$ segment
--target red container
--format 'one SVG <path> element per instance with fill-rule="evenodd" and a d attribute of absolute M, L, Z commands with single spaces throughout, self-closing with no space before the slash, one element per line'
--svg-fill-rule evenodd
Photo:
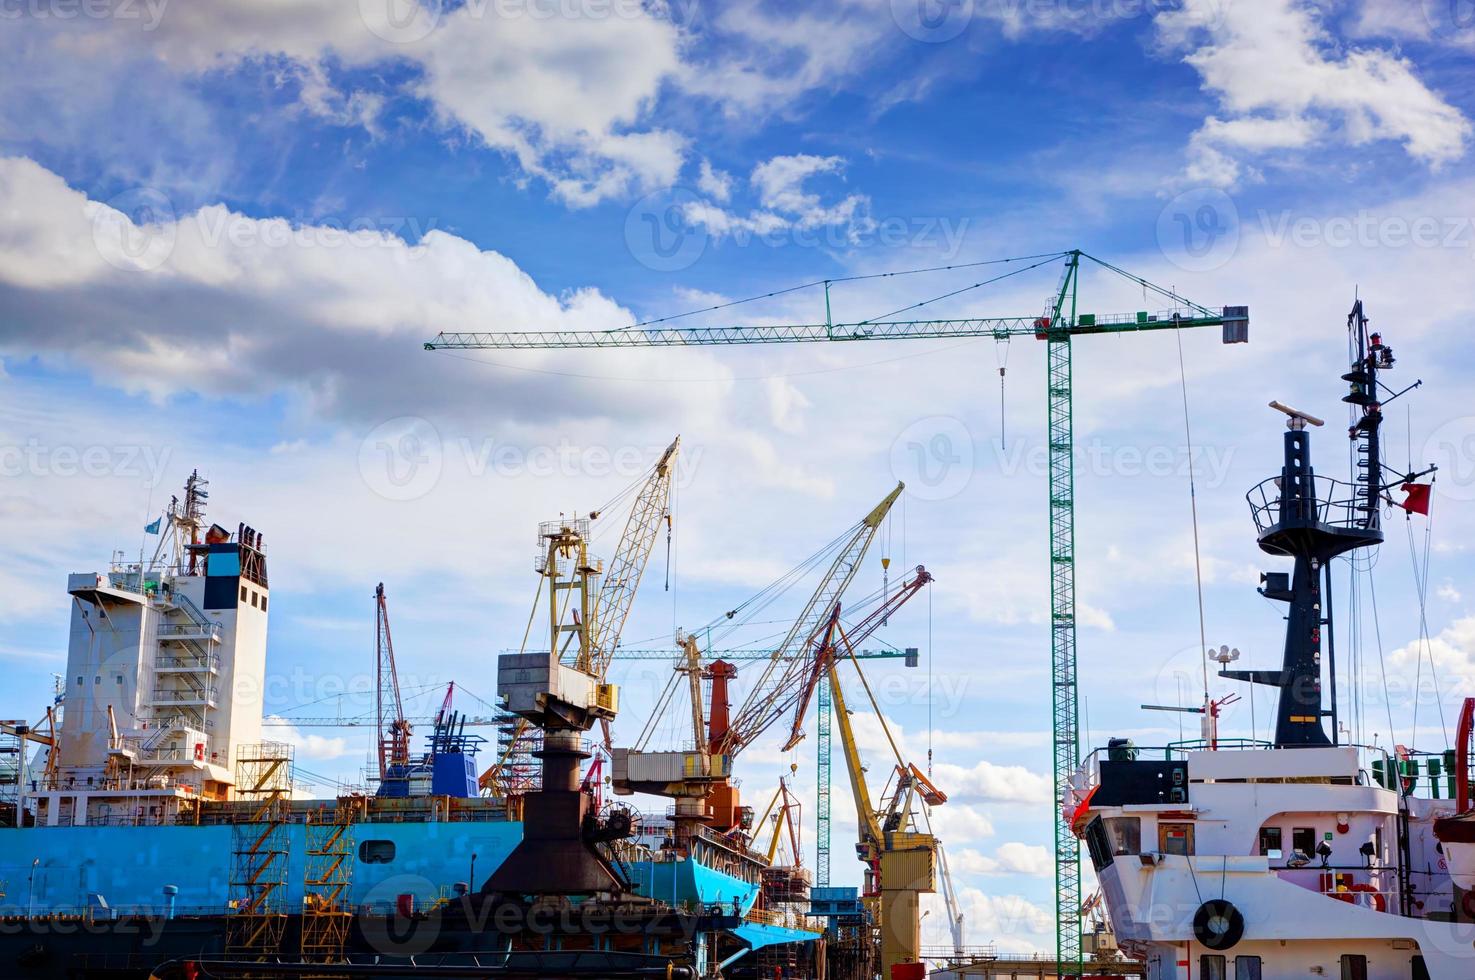
<path fill-rule="evenodd" d="M 396 915 L 403 918 L 409 918 L 414 914 L 415 906 L 415 896 L 411 893 L 403 893 L 396 897 Z"/>
<path fill-rule="evenodd" d="M 907 963 L 893 965 L 891 969 L 891 980 L 926 980 L 926 963 Z"/>

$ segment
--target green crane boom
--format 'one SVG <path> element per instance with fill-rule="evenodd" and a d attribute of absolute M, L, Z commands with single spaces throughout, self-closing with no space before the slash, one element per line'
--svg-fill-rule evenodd
<path fill-rule="evenodd" d="M 1034 337 L 1047 343 L 1048 515 L 1050 560 L 1053 770 L 1055 802 L 1061 801 L 1079 760 L 1076 640 L 1072 394 L 1072 340 L 1078 336 L 1222 326 L 1225 344 L 1247 340 L 1248 307 L 1207 308 L 1076 249 L 1055 256 L 1065 261 L 1059 284 L 1044 315 L 916 320 L 883 319 L 836 323 L 829 318 L 829 281 L 825 285 L 827 315 L 824 323 L 717 327 L 675 327 L 649 324 L 605 331 L 489 332 L 442 333 L 424 345 L 426 350 L 622 348 L 896 340 Z M 1057 957 L 1062 977 L 1081 975 L 1082 950 L 1080 928 L 1081 887 L 1078 840 L 1058 813 L 1052 818 L 1056 872 Z M 1159 316 L 1143 312 L 1103 315 L 1077 312 L 1077 292 L 1082 258 L 1172 302 L 1175 309 Z"/>

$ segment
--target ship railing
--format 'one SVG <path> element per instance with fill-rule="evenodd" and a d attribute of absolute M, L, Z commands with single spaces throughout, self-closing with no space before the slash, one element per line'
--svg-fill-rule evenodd
<path fill-rule="evenodd" d="M 1357 783 L 1401 792 L 1405 796 L 1418 796 L 1435 800 L 1454 800 L 1456 785 L 1456 752 L 1452 749 L 1433 752 L 1398 750 L 1396 754 L 1381 746 L 1342 742 L 1338 747 L 1355 749 L 1358 754 Z M 1202 739 L 1175 741 L 1162 746 L 1100 747 L 1083 757 L 1070 790 L 1072 799 L 1078 803 L 1099 780 L 1099 763 L 1115 754 L 1127 754 L 1132 759 L 1175 761 L 1186 759 L 1190 753 L 1209 751 L 1265 751 L 1274 749 L 1273 743 L 1264 740 L 1244 738 L 1221 738 L 1212 742 Z"/>
<path fill-rule="evenodd" d="M 1365 490 L 1349 482 L 1318 475 L 1314 477 L 1315 496 L 1299 501 L 1286 501 L 1281 493 L 1280 477 L 1271 477 L 1254 486 L 1246 495 L 1258 533 L 1262 534 L 1285 521 L 1312 521 L 1332 527 L 1361 530 L 1369 527 L 1369 515 L 1365 505 Z"/>
<path fill-rule="evenodd" d="M 205 656 L 198 655 L 190 656 L 177 656 L 171 655 L 157 656 L 154 661 L 156 669 L 181 669 L 202 672 L 218 673 L 221 668 L 221 657 L 217 654 L 212 654 Z"/>
<path fill-rule="evenodd" d="M 920 952 L 922 959 L 935 962 L 962 963 L 1000 959 L 997 948 L 994 944 L 980 944 L 957 947 L 952 945 L 921 946 Z"/>
<path fill-rule="evenodd" d="M 1382 911 L 1398 911 L 1399 877 L 1397 867 L 1355 865 L 1349 866 L 1327 865 L 1314 865 L 1301 868 L 1271 868 L 1283 880 L 1333 899 Z"/>
<path fill-rule="evenodd" d="M 162 638 L 206 638 L 217 641 L 223 637 L 223 627 L 219 622 L 213 621 L 186 623 L 165 623 L 157 626 L 157 635 Z"/>
<path fill-rule="evenodd" d="M 152 696 L 153 702 L 180 703 L 202 702 L 213 705 L 217 702 L 217 689 L 212 686 L 200 690 L 180 689 L 154 689 Z"/>

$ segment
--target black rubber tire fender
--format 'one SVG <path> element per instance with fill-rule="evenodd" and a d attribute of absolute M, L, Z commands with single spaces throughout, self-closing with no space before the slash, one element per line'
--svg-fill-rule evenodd
<path fill-rule="evenodd" d="M 1222 951 L 1234 947 L 1243 937 L 1245 926 L 1244 916 L 1233 904 L 1223 899 L 1213 899 L 1203 903 L 1196 912 L 1193 919 L 1193 929 L 1196 940 L 1211 950 Z"/>

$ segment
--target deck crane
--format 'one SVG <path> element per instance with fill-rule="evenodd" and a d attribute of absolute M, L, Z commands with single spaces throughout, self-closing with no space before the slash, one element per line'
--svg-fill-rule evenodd
<path fill-rule="evenodd" d="M 820 694 L 817 708 L 818 752 L 819 763 L 816 826 L 816 858 L 817 882 L 823 886 L 829 883 L 831 840 L 830 772 L 832 707 L 829 688 L 825 681 L 829 665 L 839 653 L 833 645 L 834 638 L 842 636 L 848 649 L 864 641 L 924 587 L 933 581 L 933 576 L 920 564 L 913 575 L 854 626 L 841 632 L 838 604 L 832 614 L 834 630 L 828 628 L 815 636 L 814 642 L 818 649 L 807 658 L 809 669 L 795 707 L 789 737 L 784 747 L 785 751 L 793 748 L 804 737 L 803 726 L 809 702 L 816 691 Z"/>
<path fill-rule="evenodd" d="M 379 582 L 375 591 L 376 624 L 375 637 L 377 681 L 376 692 L 376 711 L 378 722 L 378 769 L 381 782 L 394 770 L 402 772 L 408 770 L 412 728 L 404 713 L 392 642 L 384 584 Z"/>
<path fill-rule="evenodd" d="M 588 616 L 588 629 L 576 652 L 574 668 L 590 676 L 604 677 L 630 612 L 637 589 L 661 525 L 671 526 L 669 506 L 670 485 L 680 445 L 679 434 L 666 449 L 648 475 L 630 510 L 613 559 L 606 570 Z M 479 786 L 497 796 L 505 796 L 508 788 L 502 781 L 502 774 L 511 756 L 532 722 L 524 716 L 518 721 L 506 748 L 495 763 L 479 776 Z M 557 636 L 557 602 L 553 600 L 554 642 Z M 609 742 L 608 717 L 601 717 L 607 747 Z M 598 511 L 590 519 L 597 519 Z"/>
<path fill-rule="evenodd" d="M 485 793 L 499 798 L 522 789 L 506 776 L 512 757 L 519 747 L 516 738 L 527 730 L 526 723 L 518 722 L 496 762 L 480 775 L 480 788 Z M 685 645 L 681 648 L 639 648 L 617 647 L 611 653 L 611 660 L 674 661 L 684 665 L 688 654 Z M 719 659 L 734 664 L 769 660 L 773 654 L 773 649 L 751 648 L 728 648 L 703 650 L 700 654 L 709 661 Z M 903 660 L 907 667 L 914 668 L 918 665 L 917 648 L 891 648 L 859 649 L 853 655 L 862 660 Z M 300 727 L 349 727 L 373 722 L 356 719 L 312 718 L 303 720 L 293 719 L 269 720 L 263 724 L 290 724 Z M 819 772 L 828 773 L 830 756 L 828 734 L 827 715 L 821 714 L 819 754 Z M 504 727 L 504 722 L 496 718 L 479 717 L 466 719 L 467 726 Z M 818 691 L 822 712 L 828 712 L 828 687 L 820 686 Z M 420 719 L 409 719 L 431 722 L 430 716 Z"/>
<path fill-rule="evenodd" d="M 482 887 L 483 892 L 511 895 L 589 895 L 622 893 L 630 885 L 598 848 L 635 832 L 624 810 L 602 820 L 581 784 L 580 765 L 589 756 L 582 737 L 597 721 L 612 719 L 618 711 L 618 689 L 604 677 L 661 523 L 667 518 L 670 488 L 680 437 L 665 450 L 639 489 L 603 587 L 596 596 L 592 580 L 605 569 L 589 550 L 591 518 L 565 517 L 539 525 L 539 553 L 534 566 L 540 577 L 533 615 L 547 587 L 548 643 L 546 650 L 498 656 L 498 693 L 508 710 L 541 729 L 541 785 L 523 797 L 524 838 Z"/>
<path fill-rule="evenodd" d="M 731 776 L 734 757 L 788 711 L 800 696 L 803 678 L 811 671 L 806 653 L 814 651 L 813 638 L 829 619 L 859 567 L 884 518 L 904 488 L 900 483 L 865 516 L 845 533 L 832 549 L 834 557 L 787 633 L 759 668 L 757 679 L 737 711 L 729 714 L 728 684 L 738 673 L 732 664 L 722 660 L 710 662 L 700 675 L 711 682 L 711 713 L 705 720 L 700 713 L 700 694 L 692 667 L 685 668 L 692 686 L 694 742 L 691 752 L 654 752 L 622 748 L 613 749 L 613 784 L 616 794 L 647 793 L 675 798 L 676 837 L 684 842 L 696 838 L 698 825 L 723 833 L 747 829 L 752 817 L 752 809 L 741 806 L 738 786 Z M 689 665 L 700 655 L 694 639 L 685 635 L 683 642 Z"/>
<path fill-rule="evenodd" d="M 837 660 L 848 659 L 843 648 L 846 643 L 837 615 L 827 625 L 824 646 L 836 654 L 825 658 L 825 667 L 858 822 L 857 856 L 865 865 L 863 896 L 881 933 L 882 977 L 894 977 L 893 967 L 921 964 L 920 894 L 936 890 L 938 839 L 916 827 L 914 809 L 918 802 L 937 806 L 948 799 L 915 765 L 904 760 L 855 660 L 851 660 L 896 758 L 891 780 L 878 806 L 873 803 L 837 669 Z"/>
<path fill-rule="evenodd" d="M 1042 315 L 911 320 L 884 318 L 835 323 L 830 316 L 831 280 L 822 280 L 827 308 L 824 322 L 684 328 L 665 325 L 672 319 L 604 331 L 442 332 L 423 346 L 428 350 L 613 348 L 934 339 L 1033 337 L 1046 343 L 1048 497 L 1054 801 L 1063 799 L 1079 759 L 1076 654 L 1072 353 L 1074 337 L 1221 326 L 1225 344 L 1248 340 L 1248 306 L 1226 306 L 1216 309 L 1201 305 L 1077 249 L 1044 255 L 1001 260 L 991 264 L 1027 263 L 1005 274 L 904 307 L 909 311 L 1056 261 L 1064 262 L 1059 282 Z M 1057 815 L 1052 801 L 1055 866 L 1057 957 L 1064 977 L 1081 975 L 1079 844 L 1073 830 Z M 1120 276 L 1173 305 L 1167 313 L 1095 314 L 1078 312 L 1077 296 L 1082 258 Z M 893 277 L 928 269 L 878 274 Z"/>

